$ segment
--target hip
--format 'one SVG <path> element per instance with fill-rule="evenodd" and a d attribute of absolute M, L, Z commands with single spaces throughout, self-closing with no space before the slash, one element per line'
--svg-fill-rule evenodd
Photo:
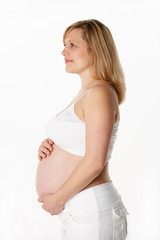
<path fill-rule="evenodd" d="M 75 240 L 89 239 L 102 240 L 114 240 L 112 239 L 120 240 L 124 240 L 127 235 L 127 215 L 128 213 L 122 201 L 121 196 L 116 189 L 111 181 L 109 182 L 103 183 L 90 188 L 84 190 L 76 194 L 75 196 L 65 203 L 65 207 L 63 211 L 56 216 L 59 216 L 62 223 L 62 232 L 65 240 L 71 239 Z"/>
<path fill-rule="evenodd" d="M 117 210 L 124 208 L 125 209 L 121 196 L 115 187 L 112 181 L 104 183 L 103 183 L 86 189 L 77 193 L 77 194 L 65 203 L 65 205 L 64 210 L 59 214 L 63 213 L 62 214 L 68 211 L 73 211 L 77 213 L 77 214 L 90 213 L 96 213 L 109 209 L 114 208 Z M 83 207 L 83 212 L 82 210 Z"/>

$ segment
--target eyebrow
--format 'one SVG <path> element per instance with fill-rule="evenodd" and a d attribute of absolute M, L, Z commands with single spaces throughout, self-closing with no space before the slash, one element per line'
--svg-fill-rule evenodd
<path fill-rule="evenodd" d="M 73 41 L 77 43 L 80 43 L 75 41 L 76 40 L 74 40 L 70 39 L 70 40 L 67 41 L 69 42 Z M 65 44 L 65 39 L 64 42 Z"/>

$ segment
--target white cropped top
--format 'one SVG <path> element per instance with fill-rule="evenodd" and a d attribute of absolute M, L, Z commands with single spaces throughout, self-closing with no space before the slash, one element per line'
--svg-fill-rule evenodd
<path fill-rule="evenodd" d="M 51 119 L 48 123 L 45 130 L 47 137 L 51 139 L 54 143 L 64 150 L 76 155 L 80 156 L 84 156 L 85 154 L 85 122 L 79 119 L 77 115 L 75 114 L 74 107 L 75 103 L 85 94 L 93 88 L 90 88 L 84 93 L 80 96 L 79 96 L 77 100 L 64 110 Z M 110 146 L 109 146 L 107 159 L 109 160 L 111 157 L 111 155 L 116 137 L 119 123 L 119 121 L 117 121 L 114 126 L 112 136 L 110 143 Z"/>

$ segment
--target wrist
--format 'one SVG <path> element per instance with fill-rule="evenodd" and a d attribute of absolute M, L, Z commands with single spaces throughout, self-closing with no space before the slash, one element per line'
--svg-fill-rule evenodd
<path fill-rule="evenodd" d="M 66 201 L 65 202 L 64 195 L 61 194 L 60 190 L 59 190 L 57 191 L 53 194 L 54 196 L 54 198 L 55 196 L 57 200 L 60 204 L 64 205 Z"/>

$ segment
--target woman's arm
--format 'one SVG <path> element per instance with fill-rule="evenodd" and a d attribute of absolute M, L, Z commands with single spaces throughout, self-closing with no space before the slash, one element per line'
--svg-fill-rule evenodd
<path fill-rule="evenodd" d="M 80 191 L 96 178 L 101 172 L 106 164 L 106 160 L 113 129 L 115 120 L 115 108 L 114 101 L 113 97 L 115 97 L 111 91 L 107 88 L 102 86 L 97 86 L 92 89 L 88 95 L 86 105 L 84 111 L 85 115 L 86 131 L 86 150 L 84 158 L 80 162 L 76 167 L 70 176 L 62 186 L 58 190 L 55 194 L 56 194 L 59 199 L 63 202 L 67 201 L 71 198 L 78 192 Z"/>

